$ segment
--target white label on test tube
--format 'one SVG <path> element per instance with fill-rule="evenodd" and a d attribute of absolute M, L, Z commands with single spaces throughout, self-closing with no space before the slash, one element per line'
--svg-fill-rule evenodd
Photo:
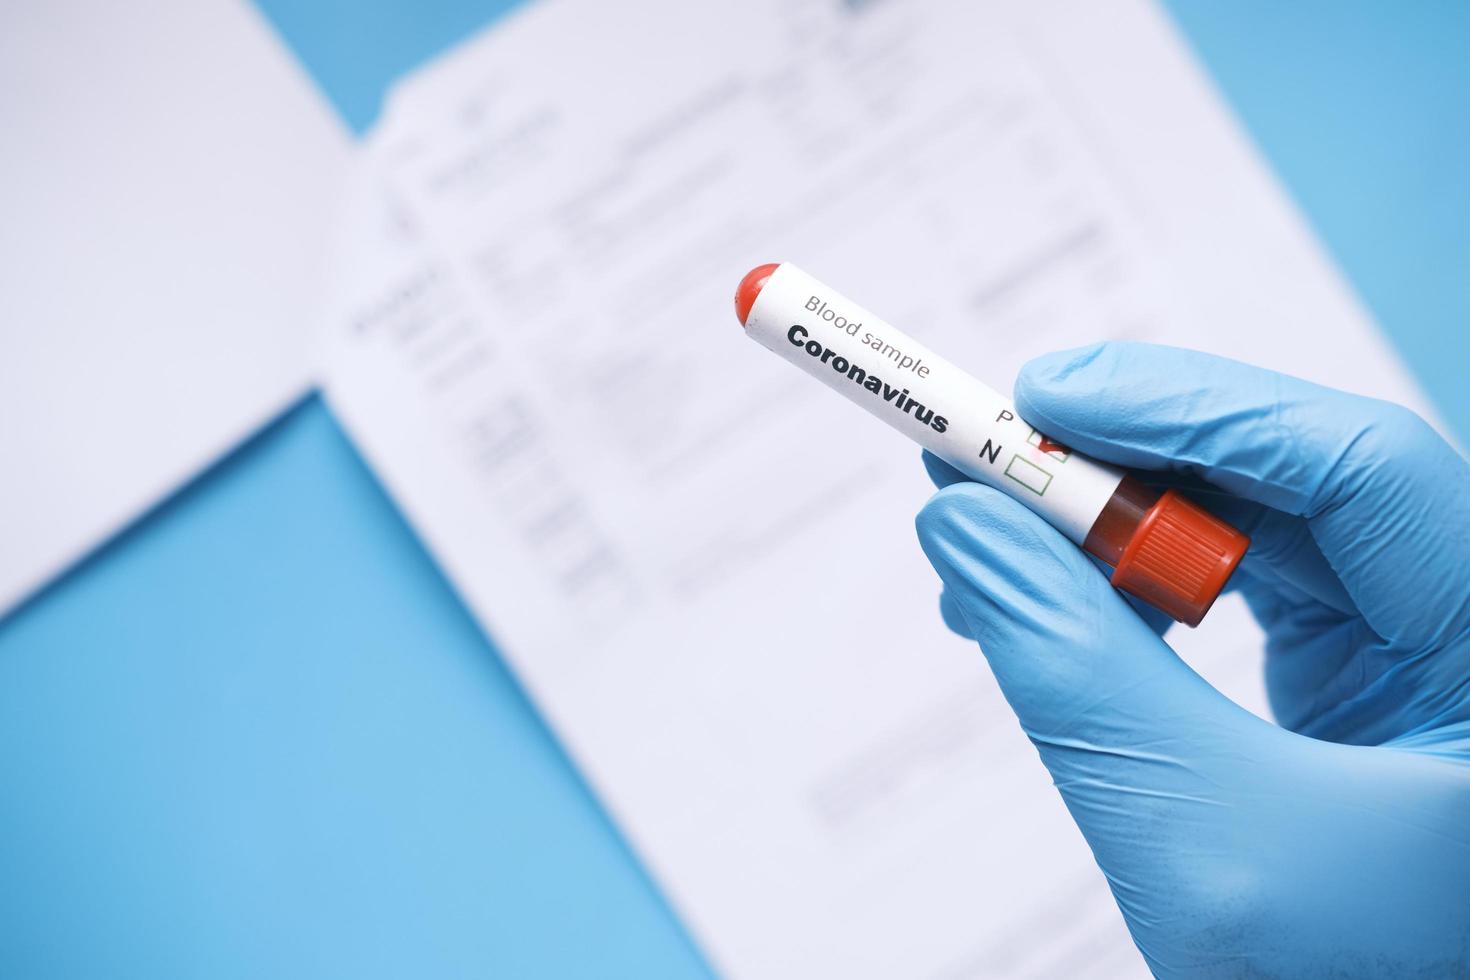
<path fill-rule="evenodd" d="M 744 328 L 751 338 L 867 410 L 971 478 L 1006 493 L 1039 514 L 1080 546 L 1124 476 L 1122 470 L 1079 455 L 1049 440 L 1018 417 L 1014 404 L 895 328 L 786 262 L 773 272 L 750 309 Z"/>

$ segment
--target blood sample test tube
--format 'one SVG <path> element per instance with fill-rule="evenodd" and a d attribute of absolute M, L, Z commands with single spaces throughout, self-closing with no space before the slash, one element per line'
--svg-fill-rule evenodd
<path fill-rule="evenodd" d="M 736 313 L 749 337 L 871 412 L 974 480 L 1000 490 L 1029 507 L 1089 553 L 1112 567 L 1111 583 L 1192 627 L 1199 624 L 1245 553 L 1250 539 L 1172 489 L 1153 489 L 1117 467 L 1082 456 L 1037 431 L 1019 416 L 1013 403 L 903 333 L 788 263 L 761 265 L 746 275 L 736 291 Z"/>

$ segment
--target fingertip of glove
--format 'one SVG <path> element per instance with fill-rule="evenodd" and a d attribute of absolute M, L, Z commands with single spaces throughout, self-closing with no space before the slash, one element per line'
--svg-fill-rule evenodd
<path fill-rule="evenodd" d="M 993 591 L 999 580 L 1023 585 L 1036 575 L 1032 567 L 1043 555 L 1054 554 L 1061 548 L 1071 553 L 1062 557 L 1082 558 L 1074 548 L 1027 508 L 996 490 L 977 483 L 961 482 L 939 489 L 918 513 L 915 524 L 921 547 L 943 580 L 956 586 L 958 592 Z"/>
<path fill-rule="evenodd" d="M 1030 359 L 1021 369 L 1020 378 L 1042 382 L 1055 383 L 1065 381 L 1073 375 L 1087 369 L 1101 359 L 1105 358 L 1121 345 L 1115 341 L 1102 341 L 1078 347 L 1046 353 Z"/>
<path fill-rule="evenodd" d="M 996 491 L 978 484 L 963 482 L 941 487 L 920 510 L 915 519 L 915 529 L 922 549 L 935 570 L 946 583 L 966 583 L 967 587 L 972 587 L 976 572 L 975 564 L 977 559 L 983 562 L 990 545 L 990 520 L 987 514 L 995 502 L 986 498 L 1000 496 Z"/>
<path fill-rule="evenodd" d="M 1075 627 L 1076 611 L 1118 601 L 1105 576 L 1098 573 L 1083 552 L 1022 505 L 992 488 L 965 482 L 937 491 L 915 519 L 921 546 L 976 640 L 1020 631 L 1035 636 L 1066 633 Z"/>
<path fill-rule="evenodd" d="M 1014 397 L 1024 416 L 1038 413 L 1043 414 L 1058 398 L 1065 399 L 1075 388 L 1090 389 L 1087 380 L 1101 365 L 1113 359 L 1119 346 L 1116 342 L 1100 342 L 1080 347 L 1048 353 L 1034 358 L 1022 366 L 1014 386 Z"/>
<path fill-rule="evenodd" d="M 941 593 L 939 602 L 941 617 L 947 628 L 962 638 L 973 640 L 974 636 L 959 604 L 946 589 Z"/>
<path fill-rule="evenodd" d="M 973 534 L 975 521 L 973 512 L 977 505 L 983 505 L 984 496 L 995 492 L 977 484 L 963 481 L 942 485 L 921 508 L 915 519 L 915 527 L 921 542 L 927 545 L 949 542 Z M 926 453 L 926 467 L 930 463 Z"/>
<path fill-rule="evenodd" d="M 969 479 L 957 469 L 925 449 L 922 454 L 922 460 L 928 475 L 937 488 L 942 488 L 961 482 L 965 482 Z"/>

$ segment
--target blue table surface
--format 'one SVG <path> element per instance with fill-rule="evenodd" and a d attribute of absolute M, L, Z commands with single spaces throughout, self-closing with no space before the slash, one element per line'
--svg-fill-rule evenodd
<path fill-rule="evenodd" d="M 518 687 L 317 398 L 302 403 L 0 624 L 0 975 L 20 977 L 331 976 L 701 976 L 708 967 Z M 1170 3 L 1169 8 L 1323 239 L 1462 438 L 1470 433 L 1470 275 L 1470 5 L 1252 1 L 1227 4 Z M 352 127 L 366 128 L 389 81 L 500 14 L 511 4 L 431 0 L 261 0 L 261 7 Z"/>

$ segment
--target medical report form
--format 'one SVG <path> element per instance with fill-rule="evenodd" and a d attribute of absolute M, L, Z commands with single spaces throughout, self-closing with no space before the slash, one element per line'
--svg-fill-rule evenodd
<path fill-rule="evenodd" d="M 746 268 L 773 258 L 797 261 L 987 382 L 1003 387 L 1030 355 L 1109 337 L 1190 345 L 1424 409 L 1423 399 L 1240 133 L 1162 14 L 1151 3 L 766 0 L 733 15 L 721 4 L 644 0 L 638 12 L 584 0 L 540 0 L 403 84 L 369 142 L 342 219 L 319 361 L 329 402 L 719 971 L 747 977 L 1112 977 L 1147 975 L 1097 868 L 973 644 L 947 633 L 937 612 L 938 582 L 919 551 L 910 522 L 930 491 L 916 453 L 902 437 L 859 417 L 744 340 L 730 316 L 731 288 Z M 1247 707 L 1263 712 L 1259 634 L 1238 602 L 1226 597 L 1202 629 L 1169 637 L 1200 672 Z"/>

